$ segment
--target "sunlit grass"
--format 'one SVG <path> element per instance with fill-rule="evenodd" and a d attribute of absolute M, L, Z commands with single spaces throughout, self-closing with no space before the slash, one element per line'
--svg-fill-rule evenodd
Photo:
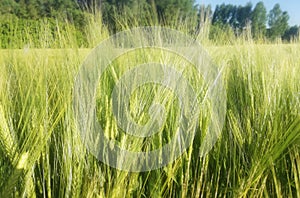
<path fill-rule="evenodd" d="M 207 127 L 205 120 L 200 121 L 193 144 L 179 159 L 163 168 L 143 173 L 130 173 L 112 168 L 98 161 L 83 145 L 74 118 L 72 106 L 74 80 L 81 64 L 91 49 L 81 49 L 76 46 L 67 49 L 30 49 L 0 50 L 0 181 L 1 197 L 146 197 L 259 197 L 291 197 L 300 196 L 299 138 L 300 134 L 300 44 L 288 44 L 256 45 L 251 42 L 241 42 L 228 46 L 213 46 L 207 42 L 205 47 L 215 63 L 224 68 L 224 83 L 227 93 L 227 111 L 225 124 L 220 138 L 208 155 L 200 157 L 199 150 L 202 138 L 201 131 L 205 131 Z M 98 118 L 102 123 L 108 136 L 115 137 L 118 129 L 108 110 L 111 105 L 110 97 L 111 85 L 122 72 L 110 70 L 99 89 L 99 99 L 98 108 L 103 108 L 103 112 L 99 111 Z M 92 30 L 96 25 L 91 22 L 90 44 L 94 45 L 108 36 L 106 30 L 100 28 Z M 133 93 L 133 104 L 140 105 L 138 98 L 145 94 L 154 94 L 151 99 L 160 101 L 164 95 L 155 99 L 154 95 L 158 88 L 147 88 L 147 86 Z M 148 115 L 137 109 L 131 109 L 133 117 L 144 123 Z M 152 146 L 159 147 L 162 142 L 159 136 L 152 139 Z M 176 111 L 173 106 L 169 106 L 171 123 Z M 135 141 L 136 149 L 148 142 Z M 165 95 L 174 98 L 167 89 Z M 172 131 L 172 124 L 168 124 L 167 130 Z M 190 77 L 192 72 L 187 71 L 186 75 Z M 120 57 L 119 64 L 125 63 Z M 196 88 L 198 83 L 194 82 Z"/>

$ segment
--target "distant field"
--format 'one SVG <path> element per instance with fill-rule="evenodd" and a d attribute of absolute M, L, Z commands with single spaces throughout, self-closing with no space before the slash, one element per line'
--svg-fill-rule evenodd
<path fill-rule="evenodd" d="M 292 52 L 297 53 L 299 49 L 300 45 L 296 43 L 294 44 L 258 44 L 224 45 L 217 46 L 207 45 L 203 45 L 203 47 L 209 54 L 213 58 L 216 56 L 225 54 L 229 57 L 230 56 L 238 55 L 240 51 L 241 52 L 247 50 L 253 53 L 258 52 L 264 51 L 263 52 L 262 56 L 277 53 L 282 53 L 286 55 L 291 55 Z M 9 55 L 15 54 L 13 55 L 23 56 L 34 55 L 47 57 L 60 58 L 64 58 L 66 54 L 71 56 L 75 54 L 80 56 L 76 57 L 83 61 L 86 57 L 93 49 L 84 48 L 74 49 L 70 48 L 68 49 L 49 49 L 51 48 L 42 49 L 30 48 L 24 47 L 24 49 L 0 49 L 0 56 L 2 61 Z M 218 60 L 213 60 L 216 61 Z"/>
<path fill-rule="evenodd" d="M 225 123 L 221 136 L 206 157 L 199 157 L 199 148 L 201 144 L 201 132 L 206 130 L 206 123 L 200 119 L 193 145 L 175 162 L 164 168 L 142 173 L 130 173 L 112 168 L 100 162 L 86 150 L 80 139 L 72 109 L 74 80 L 85 57 L 90 53 L 91 49 L 32 49 L 28 48 L 12 50 L 0 50 L 0 179 L 1 198 L 8 195 L 30 197 L 196 197 L 201 195 L 205 197 L 219 196 L 223 197 L 300 197 L 300 44 L 282 44 L 258 45 L 247 43 L 242 45 L 220 46 L 204 46 L 214 63 L 224 68 L 224 84 L 227 94 L 227 107 Z M 98 107 L 105 110 L 97 115 L 108 135 L 114 138 L 119 132 L 108 110 L 111 103 L 109 97 L 114 75 L 108 74 L 99 95 L 105 99 L 97 102 Z M 160 146 L 160 142 L 150 142 L 149 147 Z M 165 126 L 166 131 L 173 129 L 170 124 Z M 170 113 L 168 119 L 173 120 L 175 113 Z M 122 63 L 116 63 L 115 67 L 122 67 Z M 137 149 L 140 143 L 136 143 Z"/>

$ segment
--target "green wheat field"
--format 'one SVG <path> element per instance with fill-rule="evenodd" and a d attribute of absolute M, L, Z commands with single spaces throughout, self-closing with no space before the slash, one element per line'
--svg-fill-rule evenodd
<path fill-rule="evenodd" d="M 214 63 L 223 68 L 223 79 L 227 94 L 225 123 L 220 137 L 210 152 L 205 156 L 199 156 L 199 150 L 201 143 L 201 132 L 206 126 L 203 120 L 196 131 L 196 135 L 192 144 L 176 161 L 163 168 L 146 172 L 135 173 L 118 170 L 105 165 L 90 153 L 83 144 L 77 128 L 73 110 L 73 93 L 74 81 L 81 65 L 93 48 L 82 48 L 73 43 L 74 36 L 72 30 L 68 30 L 54 38 L 40 31 L 39 42 L 43 44 L 44 48 L 32 48 L 28 45 L 21 49 L 0 49 L 0 197 L 151 197 L 300 197 L 300 43 L 283 44 L 279 42 L 270 44 L 259 44 L 247 39 L 238 39 L 234 42 L 223 45 L 199 41 L 207 51 Z M 111 102 L 109 98 L 115 75 L 108 73 L 99 88 L 98 108 L 103 109 L 97 116 L 109 137 L 115 137 L 118 130 L 111 113 L 107 111 Z M 93 47 L 109 36 L 105 27 L 91 23 L 89 41 Z M 170 107 L 168 117 L 170 121 L 164 128 L 172 132 L 172 120 L 176 115 L 176 108 Z M 153 138 L 146 149 L 160 146 L 161 142 L 160 138 Z M 147 115 L 142 116 L 138 109 L 132 109 L 137 111 L 136 116 L 147 120 Z M 60 44 L 59 48 L 49 48 L 52 43 Z M 133 103 L 138 103 L 138 97 L 132 96 Z M 137 141 L 135 147 L 139 148 L 142 143 Z M 31 36 L 24 34 L 30 42 Z M 165 93 L 172 98 L 172 92 Z M 122 62 L 116 64 L 121 68 Z M 198 81 L 194 80 L 195 88 Z M 147 92 L 147 86 L 142 92 Z"/>

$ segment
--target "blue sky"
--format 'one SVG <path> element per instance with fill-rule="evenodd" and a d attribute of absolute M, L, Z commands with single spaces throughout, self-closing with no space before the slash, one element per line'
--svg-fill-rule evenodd
<path fill-rule="evenodd" d="M 296 25 L 300 25 L 300 0 L 267 0 L 263 1 L 266 7 L 268 12 L 271 10 L 276 3 L 279 3 L 281 8 L 283 11 L 287 11 L 290 17 L 289 23 L 291 26 Z M 196 3 L 199 4 L 204 4 L 206 5 L 211 4 L 212 7 L 214 11 L 214 9 L 217 4 L 221 4 L 223 3 L 228 4 L 241 5 L 245 5 L 248 1 L 252 2 L 253 6 L 254 7 L 259 0 L 211 0 L 196 0 Z"/>

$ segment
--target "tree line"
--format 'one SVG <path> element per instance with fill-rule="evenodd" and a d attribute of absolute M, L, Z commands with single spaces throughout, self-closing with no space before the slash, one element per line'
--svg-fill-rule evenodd
<path fill-rule="evenodd" d="M 239 34 L 248 27 L 251 28 L 251 32 L 254 39 L 266 37 L 272 39 L 278 38 L 282 38 L 286 40 L 290 40 L 294 37 L 297 37 L 299 33 L 299 26 L 294 26 L 290 27 L 288 22 L 289 20 L 289 15 L 287 11 L 282 11 L 279 4 L 275 4 L 268 14 L 266 8 L 263 1 L 259 2 L 253 7 L 252 3 L 248 3 L 244 6 L 238 6 L 230 4 L 225 4 L 217 5 L 213 14 L 212 19 L 212 24 L 216 26 L 220 26 L 224 28 L 229 27 L 233 30 L 235 34 Z"/>
<path fill-rule="evenodd" d="M 78 40 L 84 40 L 84 30 L 87 23 L 87 16 L 93 16 L 100 13 L 104 24 L 108 27 L 111 33 L 121 30 L 123 24 L 132 25 L 171 25 L 180 22 L 184 24 L 193 32 L 199 32 L 203 25 L 209 21 L 210 26 L 209 35 L 210 40 L 217 39 L 219 35 L 224 33 L 235 36 L 240 36 L 246 31 L 251 31 L 251 37 L 254 39 L 267 39 L 272 40 L 279 38 L 289 41 L 299 36 L 299 26 L 288 26 L 289 15 L 286 11 L 282 11 L 279 4 L 275 4 L 273 8 L 268 12 L 263 2 L 259 2 L 254 6 L 250 2 L 245 5 L 220 4 L 215 7 L 214 12 L 210 6 L 196 5 L 194 0 L 0 0 L 0 26 L 2 36 L 9 33 L 14 22 L 18 23 L 19 28 L 31 26 L 35 29 L 38 25 L 36 21 L 46 19 L 50 21 L 53 26 L 57 26 L 57 23 L 68 23 L 73 25 L 78 32 Z"/>

